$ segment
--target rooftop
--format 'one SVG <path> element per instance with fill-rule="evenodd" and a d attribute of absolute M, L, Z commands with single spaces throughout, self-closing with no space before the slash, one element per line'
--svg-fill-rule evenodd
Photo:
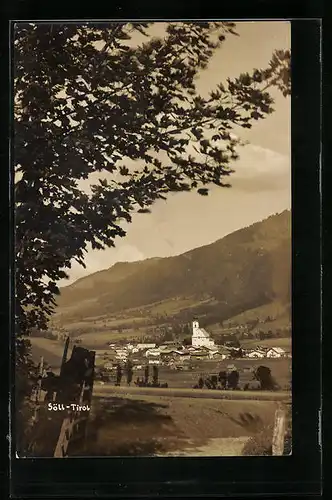
<path fill-rule="evenodd" d="M 283 348 L 279 347 L 271 347 L 269 350 L 271 349 L 275 351 L 276 352 L 280 353 L 284 353 L 285 351 Z"/>

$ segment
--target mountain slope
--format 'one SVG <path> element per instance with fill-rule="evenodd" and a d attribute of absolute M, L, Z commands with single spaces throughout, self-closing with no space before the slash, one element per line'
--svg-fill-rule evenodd
<path fill-rule="evenodd" d="M 165 304 L 165 308 L 170 301 L 182 302 L 186 305 L 173 314 L 187 321 L 193 314 L 214 316 L 223 319 L 274 301 L 290 304 L 291 258 L 291 216 L 288 210 L 233 233 L 209 245 L 195 249 L 178 256 L 148 259 L 143 261 L 127 263 L 118 263 L 106 270 L 87 276 L 62 289 L 58 301 L 58 314 L 62 315 L 62 320 L 68 322 L 89 317 L 111 317 L 121 313 L 130 316 L 137 315 L 137 309 L 145 316 L 154 315 L 154 305 Z"/>

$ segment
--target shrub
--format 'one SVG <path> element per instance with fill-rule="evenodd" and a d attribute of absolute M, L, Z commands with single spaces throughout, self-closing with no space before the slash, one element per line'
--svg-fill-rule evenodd
<path fill-rule="evenodd" d="M 272 424 L 264 427 L 262 429 L 259 433 L 251 437 L 248 441 L 244 447 L 242 454 L 245 456 L 261 456 L 272 455 L 272 444 L 274 428 L 274 421 Z M 286 424 L 284 446 L 284 450 L 283 454 L 287 455 L 291 454 L 292 446 L 292 412 L 291 405 L 287 405 L 285 409 L 286 411 Z"/>
<path fill-rule="evenodd" d="M 292 451 L 292 410 L 291 405 L 288 405 L 286 409 L 286 429 L 285 436 L 284 451 L 284 455 L 290 455 Z"/>
<path fill-rule="evenodd" d="M 276 383 L 276 382 L 272 376 L 270 368 L 261 365 L 255 370 L 254 374 L 254 378 L 260 382 L 261 389 L 264 390 L 275 390 L 279 387 Z"/>
<path fill-rule="evenodd" d="M 245 456 L 267 456 L 272 455 L 272 446 L 273 428 L 273 424 L 263 427 L 263 429 L 257 434 L 251 437 L 247 442 L 244 447 L 242 454 Z"/>

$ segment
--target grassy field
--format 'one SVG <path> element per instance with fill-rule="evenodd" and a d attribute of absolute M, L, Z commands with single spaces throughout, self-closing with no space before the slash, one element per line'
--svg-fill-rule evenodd
<path fill-rule="evenodd" d="M 269 316 L 273 318 L 277 318 L 282 317 L 285 322 L 285 324 L 290 321 L 289 306 L 287 303 L 286 305 L 279 301 L 276 301 L 263 305 L 253 309 L 249 309 L 242 313 L 231 318 L 224 323 L 235 322 L 239 324 L 244 324 L 249 321 L 255 320 L 256 318 L 265 319 Z M 270 324 L 274 323 L 271 320 Z"/>
<path fill-rule="evenodd" d="M 285 348 L 290 351 L 291 349 L 291 339 L 290 337 L 287 337 L 283 338 L 273 338 L 261 340 L 253 339 L 242 340 L 240 344 L 244 347 L 249 347 L 251 348 L 257 346 L 257 345 L 267 347 L 278 347 Z"/>
<path fill-rule="evenodd" d="M 85 449 L 71 448 L 71 455 L 108 456 L 129 456 L 206 455 L 241 455 L 242 448 L 249 438 L 257 434 L 263 428 L 269 428 L 273 423 L 277 403 L 273 401 L 233 401 L 205 399 L 191 399 L 178 397 L 138 395 L 128 394 L 122 396 L 115 394 L 108 397 L 95 397 L 93 401 Z"/>
<path fill-rule="evenodd" d="M 96 382 L 94 388 L 94 397 L 102 397 L 106 398 L 112 396 L 118 396 L 125 397 L 133 395 L 140 396 L 158 396 L 175 398 L 204 399 L 208 399 L 252 401 L 278 401 L 287 403 L 291 401 L 291 393 L 288 391 L 272 391 L 252 390 L 248 391 L 238 390 L 222 390 L 218 389 L 210 390 L 206 388 L 200 389 L 196 389 L 185 387 L 170 388 L 152 387 L 138 387 L 134 385 L 129 386 L 125 384 L 118 386 L 107 383 L 100 383 Z"/>
<path fill-rule="evenodd" d="M 121 333 L 113 332 L 109 330 L 104 331 L 96 331 L 77 336 L 82 339 L 82 346 L 93 349 L 106 349 L 108 345 L 111 341 L 115 343 L 123 339 L 135 339 L 137 340 L 139 332 L 136 330 L 125 330 Z"/>
<path fill-rule="evenodd" d="M 210 304 L 214 304 L 217 302 L 211 298 L 203 300 L 194 299 L 192 296 L 187 298 L 175 298 L 168 300 L 166 300 L 160 303 L 150 305 L 145 308 L 148 312 L 147 317 L 151 317 L 151 315 L 156 315 L 160 314 L 165 315 L 165 314 L 170 315 L 180 312 L 188 308 L 193 308 L 204 305 Z"/>
<path fill-rule="evenodd" d="M 191 388 L 197 383 L 200 376 L 210 374 L 217 374 L 219 371 L 226 370 L 228 365 L 235 365 L 240 374 L 239 386 L 242 388 L 245 384 L 251 381 L 253 377 L 250 369 L 262 365 L 269 367 L 274 378 L 281 389 L 288 388 L 291 380 L 291 360 L 286 358 L 280 359 L 248 360 L 249 359 L 231 360 L 225 360 L 218 362 L 212 361 L 200 362 L 196 369 L 188 371 L 177 371 L 165 366 L 159 367 L 159 379 L 161 383 L 167 382 L 169 388 Z M 134 380 L 138 377 L 142 378 L 144 375 L 144 369 L 140 370 L 134 370 Z M 115 382 L 115 373 L 111 371 L 111 381 Z M 125 383 L 125 375 L 122 382 Z"/>
<path fill-rule="evenodd" d="M 150 323 L 152 317 L 159 315 L 168 315 L 177 314 L 188 308 L 193 308 L 204 305 L 218 304 L 215 300 L 210 298 L 198 300 L 193 297 L 175 297 L 157 302 L 152 302 L 148 304 L 130 308 L 118 313 L 95 315 L 91 314 L 96 305 L 95 299 L 85 299 L 84 303 L 76 304 L 70 306 L 62 305 L 60 309 L 54 314 L 54 323 L 59 325 L 64 324 L 72 330 L 79 328 L 97 328 L 102 325 L 112 327 L 119 327 L 126 324 L 140 323 L 145 325 Z"/>
<path fill-rule="evenodd" d="M 117 328 L 130 323 L 146 324 L 146 318 L 138 317 L 115 318 L 91 317 L 92 318 L 87 317 L 82 321 L 67 322 L 66 327 L 69 330 L 77 330 L 83 328 L 91 329 L 91 331 L 96 330 L 103 327 L 107 328 Z"/>

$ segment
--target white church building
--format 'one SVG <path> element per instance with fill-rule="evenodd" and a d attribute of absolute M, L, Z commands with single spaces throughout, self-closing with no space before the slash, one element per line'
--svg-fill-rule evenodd
<path fill-rule="evenodd" d="M 209 333 L 204 329 L 199 326 L 199 322 L 197 321 L 193 321 L 192 326 L 192 346 L 197 347 L 205 347 L 210 348 L 215 347 L 215 343 L 214 340 L 210 339 Z"/>

